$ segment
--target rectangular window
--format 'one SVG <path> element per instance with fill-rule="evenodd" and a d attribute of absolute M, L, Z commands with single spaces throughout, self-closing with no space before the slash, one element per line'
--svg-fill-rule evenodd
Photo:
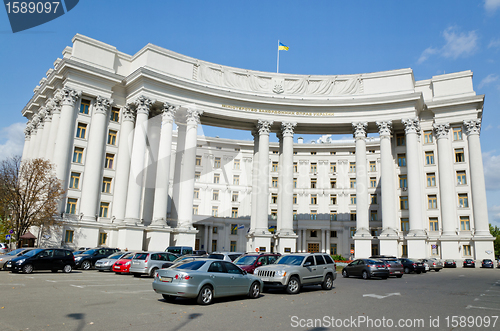
<path fill-rule="evenodd" d="M 293 210 L 293 220 L 297 220 L 297 210 Z"/>
<path fill-rule="evenodd" d="M 214 177 L 213 182 L 216 184 L 220 183 L 220 174 L 214 174 Z"/>
<path fill-rule="evenodd" d="M 372 188 L 376 188 L 377 184 L 376 179 L 375 177 L 371 177 L 370 180 L 370 187 Z"/>
<path fill-rule="evenodd" d="M 317 195 L 315 194 L 311 194 L 310 199 L 311 199 L 310 202 L 311 204 L 316 205 L 317 203 Z"/>
<path fill-rule="evenodd" d="M 337 212 L 335 211 L 330 211 L 330 221 L 337 221 Z"/>
<path fill-rule="evenodd" d="M 429 144 L 433 142 L 433 139 L 432 130 L 428 130 L 430 131 L 424 131 L 424 144 Z"/>
<path fill-rule="evenodd" d="M 212 240 L 212 245 L 211 243 L 212 248 L 212 252 L 216 252 L 217 250 L 217 240 Z"/>
<path fill-rule="evenodd" d="M 214 165 L 213 168 L 220 168 L 221 166 L 221 158 L 219 157 L 215 157 L 214 161 Z"/>
<path fill-rule="evenodd" d="M 354 227 L 350 227 L 350 236 L 351 238 L 354 237 L 354 236 L 356 232 L 356 228 Z"/>
<path fill-rule="evenodd" d="M 69 214 L 76 214 L 77 199 L 72 198 L 68 198 L 67 203 L 66 213 Z"/>
<path fill-rule="evenodd" d="M 464 149 L 462 148 L 457 148 L 459 149 L 455 149 L 455 162 L 459 163 L 464 162 L 465 162 L 464 151 Z"/>
<path fill-rule="evenodd" d="M 336 188 L 336 179 L 330 179 L 330 187 L 332 188 Z"/>
<path fill-rule="evenodd" d="M 350 204 L 352 205 L 356 204 L 356 194 L 351 194 L 350 197 Z"/>
<path fill-rule="evenodd" d="M 85 139 L 86 137 L 87 124 L 83 123 L 78 123 L 76 135 L 77 138 Z"/>
<path fill-rule="evenodd" d="M 110 120 L 114 122 L 119 122 L 119 116 L 120 110 L 118 108 L 114 108 L 114 106 L 111 110 L 110 116 Z"/>
<path fill-rule="evenodd" d="M 107 144 L 112 145 L 116 145 L 117 131 L 111 130 L 109 130 L 108 135 L 108 139 Z"/>
<path fill-rule="evenodd" d="M 74 163 L 82 163 L 82 158 L 84 149 L 79 147 L 75 147 L 74 149 L 73 160 Z"/>
<path fill-rule="evenodd" d="M 337 238 L 337 231 L 330 231 L 330 237 L 333 238 Z"/>
<path fill-rule="evenodd" d="M 468 208 L 468 197 L 467 193 L 462 193 L 464 194 L 458 194 L 459 204 L 459 208 Z"/>
<path fill-rule="evenodd" d="M 108 153 L 106 154 L 105 167 L 107 169 L 113 169 L 114 165 L 114 154 L 110 154 Z"/>
<path fill-rule="evenodd" d="M 100 204 L 100 208 L 99 217 L 106 218 L 108 217 L 109 203 L 110 202 L 101 202 Z"/>
<path fill-rule="evenodd" d="M 407 245 L 403 245 L 401 246 L 402 248 L 402 257 L 407 257 L 408 255 L 408 249 Z"/>
<path fill-rule="evenodd" d="M 427 187 L 434 187 L 436 186 L 436 182 L 435 173 L 427 173 Z"/>
<path fill-rule="evenodd" d="M 293 194 L 293 204 L 297 204 L 298 203 L 297 198 L 297 194 Z"/>
<path fill-rule="evenodd" d="M 467 183 L 466 176 L 466 172 L 464 171 L 458 171 L 456 172 L 457 180 L 457 184 L 460 185 L 466 185 Z"/>
<path fill-rule="evenodd" d="M 111 190 L 111 186 L 112 178 L 105 177 L 103 178 L 102 187 L 102 192 L 105 193 L 110 193 Z"/>
<path fill-rule="evenodd" d="M 370 211 L 370 221 L 377 221 L 378 219 L 378 215 L 377 211 Z"/>
<path fill-rule="evenodd" d="M 218 228 L 217 227 L 213 227 L 212 230 L 213 233 L 218 233 Z"/>
<path fill-rule="evenodd" d="M 370 166 L 370 170 L 371 172 L 375 172 L 376 170 L 376 161 L 370 161 L 369 166 Z"/>
<path fill-rule="evenodd" d="M 402 188 L 407 188 L 407 175 L 405 174 L 403 175 L 399 175 L 399 187 Z"/>
<path fill-rule="evenodd" d="M 466 256 L 471 256 L 471 246 L 469 245 L 463 245 L 463 255 Z"/>
<path fill-rule="evenodd" d="M 236 248 L 237 242 L 235 241 L 231 241 L 230 244 L 230 252 L 236 252 Z"/>
<path fill-rule="evenodd" d="M 218 206 L 212 206 L 212 216 L 214 217 L 218 217 Z"/>
<path fill-rule="evenodd" d="M 238 185 L 240 184 L 239 179 L 239 175 L 233 175 L 233 185 Z"/>
<path fill-rule="evenodd" d="M 272 163 L 272 167 L 271 171 L 274 172 L 278 172 L 278 163 L 277 161 L 273 161 Z"/>
<path fill-rule="evenodd" d="M 74 231 L 72 230 L 66 230 L 65 233 L 65 243 L 73 243 Z"/>
<path fill-rule="evenodd" d="M 272 177 L 272 186 L 273 188 L 277 188 L 278 186 L 278 177 Z"/>
<path fill-rule="evenodd" d="M 337 195 L 335 194 L 330 194 L 330 204 L 332 205 L 336 205 L 337 203 Z"/>
<path fill-rule="evenodd" d="M 202 164 L 202 156 L 197 155 L 196 158 L 195 165 L 197 166 L 201 166 Z"/>
<path fill-rule="evenodd" d="M 312 173 L 316 173 L 317 171 L 317 163 L 311 163 L 310 166 L 310 172 Z"/>
<path fill-rule="evenodd" d="M 400 209 L 403 210 L 408 210 L 408 197 L 406 196 L 400 196 Z"/>
<path fill-rule="evenodd" d="M 398 166 L 403 167 L 407 166 L 406 165 L 406 155 L 404 154 L 399 154 L 397 155 L 398 159 Z"/>
<path fill-rule="evenodd" d="M 350 162 L 349 165 L 349 172 L 351 173 L 355 173 L 356 171 L 356 166 L 355 162 Z"/>
<path fill-rule="evenodd" d="M 460 127 L 454 127 L 453 130 L 453 140 L 455 141 L 462 140 L 462 128 Z"/>
<path fill-rule="evenodd" d="M 330 243 L 330 254 L 333 255 L 337 255 L 337 245 L 336 243 L 332 243 L 331 245 Z"/>
<path fill-rule="evenodd" d="M 193 215 L 198 215 L 199 211 L 199 206 L 197 205 L 193 205 Z"/>
<path fill-rule="evenodd" d="M 378 194 L 370 194 L 371 200 L 371 204 L 376 204 L 374 205 L 378 204 L 377 195 Z"/>
<path fill-rule="evenodd" d="M 407 145 L 405 143 L 405 134 L 396 134 L 396 140 L 397 146 L 403 146 Z"/>
<path fill-rule="evenodd" d="M 277 220 L 277 211 L 276 209 L 272 209 L 271 212 L 271 219 L 275 220 L 276 218 Z"/>
<path fill-rule="evenodd" d="M 88 115 L 89 113 L 90 102 L 91 101 L 82 99 L 81 101 L 80 108 L 80 113 Z"/>
<path fill-rule="evenodd" d="M 213 190 L 213 195 L 212 200 L 218 201 L 219 199 L 219 190 Z"/>
<path fill-rule="evenodd" d="M 201 176 L 200 172 L 195 172 L 195 176 L 194 178 L 195 182 L 198 182 L 200 180 L 200 176 Z"/>
<path fill-rule="evenodd" d="M 429 218 L 429 230 L 432 231 L 437 231 L 439 230 L 438 225 L 438 218 Z"/>
<path fill-rule="evenodd" d="M 470 231 L 470 221 L 468 216 L 460 216 L 460 222 L 461 230 L 464 231 Z"/>
<path fill-rule="evenodd" d="M 356 221 L 357 218 L 356 213 L 355 211 L 351 211 L 350 214 L 350 221 Z"/>
<path fill-rule="evenodd" d="M 425 154 L 425 159 L 426 165 L 433 165 L 434 163 L 434 152 L 432 151 L 426 151 Z"/>
<path fill-rule="evenodd" d="M 194 191 L 193 195 L 193 199 L 199 199 L 200 197 L 200 190 L 199 188 L 195 188 Z"/>
<path fill-rule="evenodd" d="M 401 231 L 403 231 L 408 232 L 409 230 L 409 219 L 407 218 L 401 218 L 400 222 L 401 224 Z"/>
<path fill-rule="evenodd" d="M 309 153 L 312 155 L 316 155 L 318 153 L 314 151 L 313 151 Z"/>
<path fill-rule="evenodd" d="M 71 171 L 71 175 L 69 188 L 75 189 L 79 189 L 80 175 L 81 175 L 80 173 L 72 172 Z"/>
<path fill-rule="evenodd" d="M 310 220 L 316 220 L 317 218 L 317 210 L 311 210 L 310 213 Z"/>
<path fill-rule="evenodd" d="M 294 178 L 293 181 L 293 187 L 296 188 L 297 188 L 297 178 Z"/>
<path fill-rule="evenodd" d="M 336 155 L 336 152 L 335 151 L 331 151 L 330 154 L 331 155 Z"/>
<path fill-rule="evenodd" d="M 336 163 L 334 162 L 330 162 L 330 173 L 336 173 Z"/>
<path fill-rule="evenodd" d="M 276 193 L 272 193 L 271 196 L 271 202 L 272 204 L 276 204 L 277 203 L 278 195 Z"/>
<path fill-rule="evenodd" d="M 99 235 L 99 246 L 105 245 L 107 240 L 107 233 L 100 232 Z"/>
<path fill-rule="evenodd" d="M 298 172 L 298 167 L 297 162 L 293 162 L 293 170 L 295 173 Z"/>
<path fill-rule="evenodd" d="M 435 195 L 428 195 L 428 209 L 437 209 L 437 196 Z"/>
<path fill-rule="evenodd" d="M 232 207 L 231 213 L 231 217 L 234 218 L 238 218 L 238 207 Z"/>
<path fill-rule="evenodd" d="M 317 231 L 315 230 L 310 230 L 310 237 L 315 238 L 317 237 Z"/>
<path fill-rule="evenodd" d="M 238 200 L 239 192 L 237 191 L 233 191 L 232 194 L 232 202 L 238 202 Z"/>
<path fill-rule="evenodd" d="M 240 159 L 234 159 L 233 163 L 233 167 L 235 170 L 239 170 L 240 168 Z"/>
<path fill-rule="evenodd" d="M 350 178 L 350 188 L 356 188 L 356 178 Z"/>
<path fill-rule="evenodd" d="M 311 188 L 316 188 L 317 180 L 316 178 L 311 178 L 310 185 Z"/>

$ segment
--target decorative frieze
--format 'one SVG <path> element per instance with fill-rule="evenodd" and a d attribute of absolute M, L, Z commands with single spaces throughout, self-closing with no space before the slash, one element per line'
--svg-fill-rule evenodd
<path fill-rule="evenodd" d="M 420 123 L 419 119 L 416 117 L 414 118 L 402 119 L 401 121 L 405 128 L 405 133 L 407 134 L 412 133 L 421 134 L 421 130 Z"/>
<path fill-rule="evenodd" d="M 356 139 L 365 139 L 366 137 L 366 131 L 368 124 L 367 122 L 354 122 L 352 123 L 353 133 L 353 137 Z"/>
<path fill-rule="evenodd" d="M 388 121 L 377 121 L 376 124 L 378 127 L 379 131 L 379 135 L 382 137 L 390 137 L 392 130 L 392 121 L 390 120 Z"/>
<path fill-rule="evenodd" d="M 464 126 L 466 130 L 466 134 L 469 135 L 475 134 L 479 135 L 480 134 L 481 126 L 481 119 L 478 119 L 474 120 L 468 120 L 463 121 Z"/>
<path fill-rule="evenodd" d="M 437 139 L 441 139 L 443 138 L 448 139 L 449 135 L 450 125 L 449 123 L 443 123 L 441 124 L 433 123 L 433 128 Z"/>
<path fill-rule="evenodd" d="M 260 136 L 261 135 L 269 135 L 273 121 L 263 120 L 258 120 L 257 127 Z"/>

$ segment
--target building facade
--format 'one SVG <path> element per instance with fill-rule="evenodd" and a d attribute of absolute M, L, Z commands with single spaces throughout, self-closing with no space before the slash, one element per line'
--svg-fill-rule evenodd
<path fill-rule="evenodd" d="M 411 69 L 345 76 L 307 76 L 259 72 L 223 66 L 184 56 L 150 44 L 134 55 L 125 54 L 106 44 L 81 35 L 75 35 L 72 47 L 67 47 L 35 89 L 34 95 L 23 110 L 23 115 L 28 119 L 23 159 L 46 158 L 55 164 L 56 174 L 67 191 L 60 207 L 60 227 L 42 235 L 44 243 L 76 247 L 104 245 L 133 250 L 163 250 L 170 245 L 191 246 L 209 251 L 320 251 L 347 256 L 364 257 L 380 254 L 421 258 L 430 256 L 456 259 L 493 257 L 493 238 L 489 233 L 484 176 L 479 139 L 484 98 L 473 91 L 471 71 L 435 76 L 427 80 L 415 81 Z M 199 136 L 201 125 L 242 130 L 252 133 L 254 139 L 247 141 Z M 307 134 L 352 134 L 354 139 L 305 144 L 299 136 Z M 279 143 L 270 142 L 269 136 L 277 134 Z"/>

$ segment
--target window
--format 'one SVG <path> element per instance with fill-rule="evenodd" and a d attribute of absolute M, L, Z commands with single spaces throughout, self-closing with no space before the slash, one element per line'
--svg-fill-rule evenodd
<path fill-rule="evenodd" d="M 99 235 L 99 246 L 107 244 L 106 243 L 107 237 L 107 233 L 100 232 Z"/>
<path fill-rule="evenodd" d="M 109 203 L 110 202 L 101 202 L 100 205 L 99 217 L 106 218 L 108 217 Z"/>
<path fill-rule="evenodd" d="M 371 177 L 370 180 L 370 187 L 372 188 L 376 188 L 377 184 L 376 186 L 377 182 L 376 184 L 376 179 L 375 177 Z"/>
<path fill-rule="evenodd" d="M 464 171 L 458 171 L 456 172 L 457 180 L 457 184 L 460 185 L 466 185 L 467 183 L 466 176 L 466 172 Z"/>
<path fill-rule="evenodd" d="M 337 231 L 330 231 L 330 237 L 335 238 L 337 238 Z"/>
<path fill-rule="evenodd" d="M 405 134 L 396 134 L 396 142 L 397 146 L 404 146 L 406 145 L 405 140 Z"/>
<path fill-rule="evenodd" d="M 356 218 L 356 213 L 355 211 L 351 211 L 350 214 L 350 221 L 356 221 L 357 217 Z"/>
<path fill-rule="evenodd" d="M 400 222 L 401 224 L 401 231 L 405 231 L 405 232 L 409 231 L 409 219 L 407 218 L 401 218 Z"/>
<path fill-rule="evenodd" d="M 354 204 L 352 205 L 356 204 L 356 194 L 351 194 L 350 197 L 350 204 Z"/>
<path fill-rule="evenodd" d="M 370 211 L 370 221 L 377 221 L 378 219 L 378 215 L 377 211 Z"/>
<path fill-rule="evenodd" d="M 466 256 L 471 256 L 471 246 L 469 245 L 463 245 L 463 255 Z"/>
<path fill-rule="evenodd" d="M 233 185 L 238 185 L 240 184 L 239 179 L 239 175 L 233 175 Z"/>
<path fill-rule="evenodd" d="M 277 155 L 278 153 L 279 155 L 279 151 L 275 150 L 273 150 L 272 153 L 273 154 Z"/>
<path fill-rule="evenodd" d="M 117 131 L 111 130 L 109 130 L 108 135 L 108 139 L 107 144 L 112 145 L 116 145 Z"/>
<path fill-rule="evenodd" d="M 221 158 L 219 157 L 215 157 L 214 162 L 214 166 L 212 167 L 216 168 L 220 168 L 221 166 Z"/>
<path fill-rule="evenodd" d="M 89 113 L 90 102 L 91 101 L 82 99 L 81 101 L 80 108 L 80 113 L 88 115 Z"/>
<path fill-rule="evenodd" d="M 196 157 L 195 165 L 197 166 L 201 166 L 202 164 L 201 165 L 202 161 L 202 157 L 198 155 Z"/>
<path fill-rule="evenodd" d="M 402 188 L 407 188 L 407 175 L 405 174 L 403 175 L 399 175 L 399 187 Z"/>
<path fill-rule="evenodd" d="M 217 151 L 218 150 L 221 150 L 223 148 L 220 146 L 216 146 Z"/>
<path fill-rule="evenodd" d="M 337 203 L 337 195 L 335 194 L 330 194 L 330 204 L 332 205 L 336 205 Z"/>
<path fill-rule="evenodd" d="M 336 179 L 330 179 L 330 187 L 332 188 L 336 188 Z"/>
<path fill-rule="evenodd" d="M 272 167 L 271 171 L 273 172 L 277 172 L 278 170 L 278 163 L 277 161 L 273 161 L 272 163 Z"/>
<path fill-rule="evenodd" d="M 220 183 L 220 174 L 214 174 L 214 176 L 213 183 L 217 184 Z"/>
<path fill-rule="evenodd" d="M 200 195 L 200 190 L 199 188 L 195 188 L 194 191 L 193 195 L 193 199 L 199 199 Z"/>
<path fill-rule="evenodd" d="M 73 243 L 74 231 L 72 230 L 66 230 L 65 233 L 65 243 Z"/>
<path fill-rule="evenodd" d="M 77 199 L 72 198 L 68 198 L 67 203 L 66 213 L 69 214 L 76 214 L 76 211 Z"/>
<path fill-rule="evenodd" d="M 82 163 L 82 158 L 84 149 L 79 147 L 75 147 L 74 149 L 73 160 L 74 163 Z"/>
<path fill-rule="evenodd" d="M 194 179 L 197 183 L 200 179 L 200 175 L 201 176 L 200 172 L 195 172 L 195 176 Z"/>
<path fill-rule="evenodd" d="M 407 257 L 408 255 L 408 249 L 407 245 L 403 245 L 401 246 L 402 248 L 402 257 Z"/>
<path fill-rule="evenodd" d="M 111 186 L 112 178 L 105 177 L 103 178 L 102 187 L 102 192 L 105 193 L 110 193 L 111 190 Z"/>
<path fill-rule="evenodd" d="M 216 200 L 215 201 L 219 200 L 219 190 L 213 190 L 213 193 L 212 200 Z"/>
<path fill-rule="evenodd" d="M 297 210 L 293 210 L 293 220 L 297 220 Z"/>
<path fill-rule="evenodd" d="M 376 170 L 376 161 L 371 161 L 369 162 L 370 170 L 371 172 L 375 172 Z"/>
<path fill-rule="evenodd" d="M 461 230 L 464 231 L 470 231 L 470 221 L 468 216 L 460 216 L 460 222 Z"/>
<path fill-rule="evenodd" d="M 193 205 L 193 215 L 198 215 L 199 211 L 199 206 L 197 205 Z"/>
<path fill-rule="evenodd" d="M 296 188 L 297 188 L 297 178 L 294 178 L 293 181 L 293 187 Z"/>
<path fill-rule="evenodd" d="M 427 186 L 430 187 L 434 187 L 436 186 L 436 182 L 435 173 L 427 173 Z"/>
<path fill-rule="evenodd" d="M 349 167 L 349 172 L 351 173 L 355 173 L 356 171 L 356 166 L 355 162 L 350 162 Z"/>
<path fill-rule="evenodd" d="M 455 162 L 459 163 L 464 162 L 465 162 L 464 152 L 463 148 L 457 148 L 459 149 L 455 149 Z"/>
<path fill-rule="evenodd" d="M 113 169 L 114 163 L 114 154 L 111 154 L 107 153 L 106 156 L 105 164 L 105 168 L 109 169 Z"/>
<path fill-rule="evenodd" d="M 429 230 L 432 231 L 438 231 L 438 218 L 429 218 Z"/>
<path fill-rule="evenodd" d="M 397 155 L 398 159 L 398 166 L 403 167 L 407 166 L 406 165 L 406 155 L 404 154 L 399 154 Z"/>
<path fill-rule="evenodd" d="M 408 210 L 408 197 L 406 196 L 400 196 L 400 209 L 403 210 Z"/>
<path fill-rule="evenodd" d="M 218 233 L 218 228 L 217 227 L 213 227 L 212 230 L 213 233 Z"/>
<path fill-rule="evenodd" d="M 233 163 L 233 167 L 235 170 L 239 170 L 240 168 L 240 159 L 234 159 Z"/>
<path fill-rule="evenodd" d="M 333 255 L 337 255 L 337 244 L 335 243 L 331 243 L 330 246 L 330 254 Z"/>
<path fill-rule="evenodd" d="M 434 152 L 432 151 L 426 151 L 425 154 L 425 159 L 426 165 L 433 165 L 434 163 Z"/>
<path fill-rule="evenodd" d="M 212 246 L 211 244 L 212 248 L 212 252 L 218 251 L 217 250 L 217 240 L 212 240 Z"/>
<path fill-rule="evenodd" d="M 334 162 L 330 162 L 330 173 L 336 173 L 336 163 Z"/>
<path fill-rule="evenodd" d="M 424 131 L 424 143 L 427 144 L 432 143 L 433 141 L 433 139 L 432 130 L 428 131 Z"/>
<path fill-rule="evenodd" d="M 356 188 L 356 178 L 350 178 L 350 188 Z"/>
<path fill-rule="evenodd" d="M 278 186 L 278 177 L 272 177 L 272 186 L 273 188 L 277 188 Z"/>
<path fill-rule="evenodd" d="M 428 209 L 437 209 L 437 196 L 435 195 L 428 195 Z"/>
<path fill-rule="evenodd" d="M 336 155 L 336 152 L 335 151 L 331 151 L 330 154 L 331 155 Z"/>
<path fill-rule="evenodd" d="M 337 221 L 337 212 L 335 211 L 330 211 L 330 221 Z"/>
<path fill-rule="evenodd" d="M 468 208 L 468 197 L 467 193 L 462 193 L 464 194 L 458 194 L 459 203 L 459 207 L 462 208 Z"/>
<path fill-rule="evenodd" d="M 297 162 L 293 162 L 293 170 L 295 173 L 298 172 L 298 167 Z"/>
<path fill-rule="evenodd" d="M 317 210 L 311 210 L 310 213 L 310 220 L 316 220 L 317 218 Z"/>
<path fill-rule="evenodd" d="M 275 220 L 276 218 L 277 220 L 277 211 L 276 209 L 272 209 L 271 212 L 271 219 Z"/>
<path fill-rule="evenodd" d="M 271 202 L 272 204 L 276 204 L 277 203 L 278 195 L 276 193 L 272 193 L 274 194 L 271 194 Z"/>
<path fill-rule="evenodd" d="M 293 204 L 297 204 L 298 203 L 297 198 L 297 194 L 293 194 Z"/>
<path fill-rule="evenodd" d="M 212 216 L 214 217 L 218 217 L 218 206 L 212 206 Z M 216 231 L 217 231 L 215 227 L 214 226 L 214 231 Z M 215 233 L 217 232 L 213 232 Z"/>
<path fill-rule="evenodd" d="M 454 127 L 453 130 L 453 140 L 455 141 L 462 140 L 462 128 L 460 127 Z"/>
<path fill-rule="evenodd" d="M 311 163 L 310 166 L 310 172 L 312 173 L 316 173 L 317 171 L 317 163 Z"/>
<path fill-rule="evenodd" d="M 76 137 L 78 138 L 85 139 L 86 137 L 87 124 L 82 123 L 78 123 Z"/>
<path fill-rule="evenodd" d="M 316 178 L 311 178 L 310 185 L 311 188 L 316 188 L 317 180 Z"/>
<path fill-rule="evenodd" d="M 316 205 L 317 203 L 317 195 L 315 194 L 311 194 L 310 199 L 311 199 L 310 202 L 311 204 Z"/>
<path fill-rule="evenodd" d="M 237 191 L 233 191 L 232 194 L 232 199 L 231 197 L 232 202 L 238 202 L 238 200 L 239 192 Z"/>
<path fill-rule="evenodd" d="M 313 151 L 309 153 L 312 155 L 316 155 L 318 153 L 314 151 Z"/>
<path fill-rule="evenodd" d="M 377 194 L 370 194 L 371 200 L 371 204 L 376 204 L 374 205 L 378 204 L 377 198 Z"/>
<path fill-rule="evenodd" d="M 238 208 L 236 207 L 232 207 L 231 213 L 231 217 L 234 218 L 238 218 Z"/>
<path fill-rule="evenodd" d="M 119 114 L 120 110 L 118 108 L 114 108 L 114 106 L 111 110 L 110 116 L 110 120 L 114 122 L 119 122 Z"/>
<path fill-rule="evenodd" d="M 350 236 L 351 238 L 354 237 L 356 230 L 356 228 L 354 227 L 350 227 Z"/>
<path fill-rule="evenodd" d="M 72 172 L 71 171 L 70 183 L 69 188 L 75 189 L 79 189 L 80 175 L 81 175 L 80 173 Z"/>
<path fill-rule="evenodd" d="M 238 152 L 240 151 L 240 148 L 235 148 L 234 150 Z"/>
<path fill-rule="evenodd" d="M 236 241 L 231 241 L 230 244 L 230 252 L 236 252 Z"/>

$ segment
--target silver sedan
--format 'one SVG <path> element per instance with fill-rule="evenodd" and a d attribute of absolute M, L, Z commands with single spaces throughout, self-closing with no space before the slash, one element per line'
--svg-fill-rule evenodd
<path fill-rule="evenodd" d="M 259 278 L 247 273 L 231 262 L 211 259 L 197 259 L 193 261 L 177 264 L 167 269 L 161 269 L 157 271 L 152 285 L 154 290 L 163 296 L 165 300 L 172 301 L 179 297 L 196 298 L 199 304 L 207 305 L 212 303 L 214 298 L 230 296 L 247 295 L 251 298 L 259 298 L 263 285 Z"/>

